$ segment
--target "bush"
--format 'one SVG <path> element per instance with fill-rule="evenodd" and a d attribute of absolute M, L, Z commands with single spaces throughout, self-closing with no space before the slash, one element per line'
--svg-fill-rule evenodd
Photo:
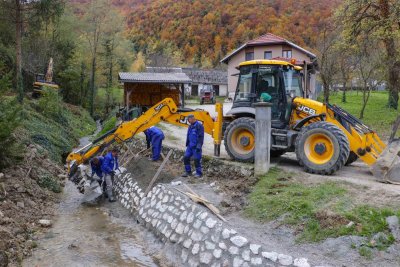
<path fill-rule="evenodd" d="M 10 164 L 21 156 L 21 150 L 16 143 L 16 139 L 13 135 L 14 130 L 17 128 L 20 122 L 20 107 L 15 99 L 11 97 L 7 97 L 6 94 L 11 86 L 11 73 L 5 71 L 4 63 L 0 60 L 0 129 L 0 169 L 4 168 Z"/>
<path fill-rule="evenodd" d="M 95 129 L 95 122 L 85 110 L 76 106 L 66 104 L 62 102 L 57 90 L 50 88 L 44 88 L 44 94 L 39 100 L 27 102 L 23 111 L 23 130 L 26 134 L 25 139 L 21 141 L 28 145 L 33 142 L 41 146 L 47 151 L 50 158 L 55 161 L 61 163 L 66 154 L 70 153 L 76 145 L 81 137 L 92 133 Z"/>
<path fill-rule="evenodd" d="M 41 175 L 37 181 L 37 182 L 40 187 L 45 188 L 54 192 L 55 193 L 60 193 L 61 191 L 61 187 L 57 179 L 58 178 L 53 177 L 49 175 Z"/>

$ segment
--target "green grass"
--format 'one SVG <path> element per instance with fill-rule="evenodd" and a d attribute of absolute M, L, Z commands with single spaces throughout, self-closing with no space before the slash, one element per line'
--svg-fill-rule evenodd
<path fill-rule="evenodd" d="M 95 130 L 96 126 L 94 121 L 90 116 L 87 111 L 81 108 L 63 103 L 58 95 L 50 93 L 45 95 L 38 100 L 31 100 L 25 102 L 22 113 L 22 122 L 20 128 L 20 142 L 24 144 L 36 143 L 42 147 L 49 154 L 50 158 L 57 162 L 61 163 L 64 156 L 72 151 L 72 148 L 76 146 L 80 137 L 90 134 Z"/>
<path fill-rule="evenodd" d="M 111 95 L 114 99 L 119 100 L 123 100 L 124 90 L 123 88 L 116 87 L 112 87 L 114 88 L 111 88 Z M 99 90 L 97 92 L 97 96 L 105 99 L 106 97 L 106 93 L 107 93 L 105 88 L 99 88 Z"/>
<path fill-rule="evenodd" d="M 387 108 L 388 96 L 388 92 L 384 91 L 377 92 L 371 92 L 370 98 L 366 107 L 362 121 L 369 126 L 385 139 L 387 139 L 391 132 L 392 125 L 400 112 L 392 109 Z M 347 102 L 342 104 L 342 92 L 335 93 L 330 96 L 330 103 L 335 104 L 341 107 L 353 115 L 359 118 L 360 113 L 362 106 L 362 92 L 350 91 L 346 92 L 346 96 Z M 397 136 L 400 136 L 399 132 Z"/>
<path fill-rule="evenodd" d="M 351 205 L 344 206 L 343 202 L 353 203 L 350 193 L 343 186 L 338 183 L 332 182 L 327 182 L 314 185 L 305 185 L 293 180 L 293 174 L 289 173 L 277 168 L 272 168 L 268 174 L 260 178 L 248 197 L 248 205 L 245 207 L 244 214 L 250 218 L 262 222 L 266 222 L 278 219 L 298 230 L 297 242 L 317 242 L 325 239 L 329 237 L 337 237 L 345 235 L 355 235 L 367 237 L 367 246 L 381 250 L 384 250 L 394 242 L 393 236 L 391 235 L 386 222 L 386 217 L 396 214 L 400 215 L 399 211 L 396 212 L 390 209 L 383 209 L 372 207 L 367 205 L 359 206 Z M 385 233 L 388 238 L 384 240 L 372 241 L 372 237 L 379 232 Z M 353 222 L 353 226 L 348 226 L 349 222 Z"/>
<path fill-rule="evenodd" d="M 366 247 L 362 246 L 364 247 L 360 247 L 359 251 L 358 249 L 360 255 L 364 257 L 369 260 L 373 259 L 372 258 L 372 250 L 370 248 Z"/>
<path fill-rule="evenodd" d="M 98 137 L 99 137 L 109 131 L 115 128 L 116 126 L 117 118 L 114 116 L 110 116 L 110 117 L 106 119 L 103 123 L 103 127 L 101 131 L 95 136 Z"/>
<path fill-rule="evenodd" d="M 55 193 L 59 193 L 62 191 L 61 188 L 60 183 L 59 183 L 57 178 L 47 174 L 47 175 L 41 175 L 37 181 L 38 185 L 49 190 L 54 192 Z"/>

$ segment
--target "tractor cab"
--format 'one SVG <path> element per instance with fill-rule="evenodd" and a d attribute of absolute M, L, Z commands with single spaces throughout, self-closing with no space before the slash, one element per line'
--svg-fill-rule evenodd
<path fill-rule="evenodd" d="M 303 95 L 301 76 L 300 72 L 301 68 L 293 65 L 285 61 L 271 60 L 254 60 L 241 63 L 238 68 L 240 72 L 235 95 L 233 102 L 232 109 L 227 115 L 239 116 L 247 116 L 254 117 L 255 113 L 253 106 L 254 103 L 264 101 L 272 103 L 272 127 L 281 129 L 286 127 L 290 118 L 291 108 L 291 103 L 294 97 L 302 97 Z"/>

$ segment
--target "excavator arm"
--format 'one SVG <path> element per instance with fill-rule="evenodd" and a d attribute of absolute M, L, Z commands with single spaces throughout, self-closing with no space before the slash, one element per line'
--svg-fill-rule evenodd
<path fill-rule="evenodd" d="M 120 143 L 126 142 L 136 135 L 140 133 L 162 121 L 179 126 L 188 127 L 187 115 L 193 114 L 197 120 L 202 122 L 206 133 L 211 135 L 214 139 L 215 155 L 219 156 L 220 147 L 222 136 L 222 122 L 223 124 L 222 104 L 217 103 L 215 107 L 218 115 L 216 119 L 213 119 L 208 112 L 203 110 L 179 109 L 171 98 L 166 98 L 147 110 L 143 115 L 131 121 L 121 123 L 118 127 L 106 133 L 89 144 L 82 148 L 69 154 L 66 161 L 67 161 L 69 175 L 72 176 L 76 170 L 78 165 L 87 163 L 92 158 L 103 151 L 106 147 L 115 142 Z"/>

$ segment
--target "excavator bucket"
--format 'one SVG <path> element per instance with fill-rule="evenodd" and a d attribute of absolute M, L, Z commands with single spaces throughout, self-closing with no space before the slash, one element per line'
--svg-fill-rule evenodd
<path fill-rule="evenodd" d="M 381 154 L 377 160 L 374 165 L 371 166 L 371 171 L 378 181 L 387 183 L 398 184 L 400 185 L 400 139 L 397 139 L 388 144 L 385 150 Z"/>

